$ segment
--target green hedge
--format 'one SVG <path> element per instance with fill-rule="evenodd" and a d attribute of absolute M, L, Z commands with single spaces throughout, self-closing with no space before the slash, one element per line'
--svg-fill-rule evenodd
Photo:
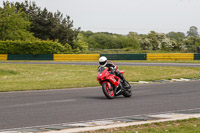
<path fill-rule="evenodd" d="M 0 54 L 30 54 L 34 55 L 39 54 L 52 54 L 63 53 L 65 51 L 65 47 L 63 46 L 59 43 L 51 41 L 19 41 L 0 41 Z"/>

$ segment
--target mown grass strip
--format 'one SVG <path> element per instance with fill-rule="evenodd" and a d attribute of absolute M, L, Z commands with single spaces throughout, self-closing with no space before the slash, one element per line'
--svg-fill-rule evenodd
<path fill-rule="evenodd" d="M 16 75 L 20 73 L 17 72 L 12 70 L 8 70 L 0 69 L 0 76 L 9 75 Z"/>
<path fill-rule="evenodd" d="M 190 118 L 192 119 L 183 120 L 171 121 L 167 122 L 163 122 L 148 124 L 133 126 L 126 127 L 120 128 L 108 129 L 95 131 L 83 132 L 86 133 L 199 133 L 200 131 L 200 118 Z"/>
<path fill-rule="evenodd" d="M 58 89 L 78 87 L 86 87 L 97 86 L 99 85 L 96 79 L 97 73 L 97 66 L 75 65 L 71 65 L 49 64 L 0 64 L 0 79 L 0 92 L 9 91 L 35 90 Z M 119 66 L 119 70 L 126 70 L 125 77 L 128 81 L 132 82 L 144 80 L 147 81 L 163 79 L 182 78 L 191 78 L 200 77 L 200 68 L 196 67 L 172 67 L 150 66 Z"/>

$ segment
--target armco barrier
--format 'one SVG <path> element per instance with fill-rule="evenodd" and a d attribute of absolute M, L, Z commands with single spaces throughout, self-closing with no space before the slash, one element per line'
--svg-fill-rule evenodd
<path fill-rule="evenodd" d="M 100 55 L 98 54 L 54 54 L 54 60 L 57 61 L 79 61 L 83 60 L 88 61 L 97 61 L 99 59 Z"/>
<path fill-rule="evenodd" d="M 53 54 L 45 54 L 31 55 L 21 55 L 13 54 L 15 55 L 9 54 L 8 55 L 8 60 L 53 60 Z"/>
<path fill-rule="evenodd" d="M 147 60 L 194 60 L 194 54 L 192 53 L 170 53 L 166 54 L 147 54 Z"/>
<path fill-rule="evenodd" d="M 9 55 L 5 54 L 0 54 L 0 60 L 7 60 L 7 56 Z"/>
<path fill-rule="evenodd" d="M 8 54 L 0 54 L 0 60 L 46 60 L 65 61 L 84 61 L 82 60 L 89 61 L 96 61 L 98 60 L 100 56 L 105 56 L 109 59 L 107 60 L 200 60 L 200 54 L 188 53 L 167 53 L 155 54 L 152 53 L 148 54 L 99 54 L 101 55 L 97 54 L 48 54 L 30 55 L 26 55 Z"/>
<path fill-rule="evenodd" d="M 102 54 L 99 56 L 105 56 L 109 59 L 107 60 L 146 60 L 147 58 L 146 54 Z"/>
<path fill-rule="evenodd" d="M 200 54 L 194 54 L 194 60 L 200 60 Z"/>

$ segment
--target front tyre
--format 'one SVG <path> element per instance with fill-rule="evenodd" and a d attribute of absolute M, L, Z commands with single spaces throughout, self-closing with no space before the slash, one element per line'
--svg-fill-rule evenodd
<path fill-rule="evenodd" d="M 106 82 L 102 84 L 102 89 L 105 96 L 109 99 L 113 99 L 114 97 L 114 92 L 113 87 L 110 82 Z"/>

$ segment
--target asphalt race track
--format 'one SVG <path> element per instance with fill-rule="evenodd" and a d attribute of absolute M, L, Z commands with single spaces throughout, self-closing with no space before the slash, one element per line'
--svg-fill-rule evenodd
<path fill-rule="evenodd" d="M 123 62 L 115 62 L 116 65 L 132 66 L 173 66 L 188 67 L 200 67 L 200 64 L 194 63 L 137 63 L 133 62 L 135 63 L 129 62 L 131 63 Z M 0 62 L 1 65 L 1 63 L 8 64 L 6 63 L 13 64 L 61 64 L 66 65 L 64 64 L 69 65 L 98 65 L 98 62 L 60 62 L 51 61 L 47 62 Z"/>
<path fill-rule="evenodd" d="M 58 90 L 38 91 L 16 92 L 12 92 L 0 93 L 0 130 L 16 128 L 37 126 L 54 124 L 83 121 L 115 117 L 124 116 L 144 114 L 164 112 L 168 111 L 185 110 L 189 109 L 200 108 L 200 81 L 191 81 L 187 82 L 158 83 L 149 84 L 135 85 L 132 86 L 133 96 L 132 98 L 117 97 L 116 99 L 110 100 L 106 99 L 102 92 L 101 87 L 82 88 L 68 89 Z"/>

